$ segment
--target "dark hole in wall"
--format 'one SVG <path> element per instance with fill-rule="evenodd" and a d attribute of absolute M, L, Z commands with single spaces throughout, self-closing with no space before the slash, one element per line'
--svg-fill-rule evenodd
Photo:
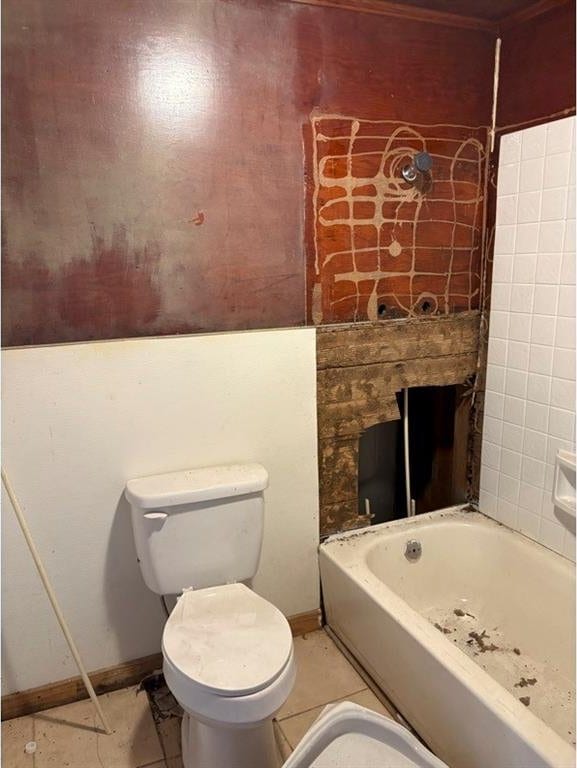
<path fill-rule="evenodd" d="M 469 412 L 469 400 L 463 397 L 464 387 L 460 386 L 418 387 L 409 389 L 409 456 L 411 476 L 411 497 L 414 501 L 417 515 L 466 501 L 466 460 Z M 403 420 L 378 424 L 365 431 L 359 441 L 358 492 L 359 515 L 367 512 L 367 500 L 372 516 L 372 525 L 406 517 L 406 501 L 404 467 Z M 398 399 L 401 417 L 403 413 L 403 398 L 400 392 Z"/>
<path fill-rule="evenodd" d="M 405 508 L 405 497 L 403 473 L 403 456 L 402 421 L 390 421 L 375 425 L 364 432 L 359 441 L 358 491 L 359 495 L 359 514 L 365 514 L 368 506 L 373 517 L 372 524 L 385 522 L 403 517 Z"/>

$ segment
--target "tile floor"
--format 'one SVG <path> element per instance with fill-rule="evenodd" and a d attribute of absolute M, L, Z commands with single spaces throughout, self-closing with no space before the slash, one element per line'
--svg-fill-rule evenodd
<path fill-rule="evenodd" d="M 146 691 L 131 687 L 101 696 L 102 704 L 114 729 L 114 735 L 107 736 L 101 732 L 91 702 L 87 700 L 2 723 L 2 766 L 9 768 L 162 768 L 182 768 L 178 710 L 170 694 L 161 689 L 151 694 L 150 702 Z M 287 757 L 326 704 L 343 699 L 353 701 L 383 714 L 389 714 L 323 630 L 295 639 L 297 678 L 292 694 L 277 715 L 276 732 L 283 756 Z M 33 755 L 25 754 L 24 747 L 28 741 L 35 741 L 38 747 Z"/>

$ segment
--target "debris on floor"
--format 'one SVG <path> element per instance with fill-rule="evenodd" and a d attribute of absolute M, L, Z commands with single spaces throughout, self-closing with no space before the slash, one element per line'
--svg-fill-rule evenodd
<path fill-rule="evenodd" d="M 173 717 L 182 718 L 182 709 L 166 685 L 163 674 L 159 672 L 148 676 L 141 681 L 139 689 L 146 691 L 148 697 L 153 717 L 156 724 Z"/>
<path fill-rule="evenodd" d="M 138 690 L 144 690 L 147 694 L 150 708 L 164 757 L 166 761 L 174 754 L 174 744 L 171 751 L 171 733 L 173 743 L 175 734 L 180 749 L 180 725 L 183 714 L 182 709 L 167 686 L 163 674 L 159 672 L 150 675 L 143 679 Z"/>

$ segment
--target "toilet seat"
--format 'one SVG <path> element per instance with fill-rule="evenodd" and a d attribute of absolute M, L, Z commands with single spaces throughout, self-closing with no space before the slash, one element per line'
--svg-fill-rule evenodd
<path fill-rule="evenodd" d="M 285 764 L 283 768 L 348 768 L 353 765 L 357 768 L 382 768 L 386 766 L 397 768 L 449 768 L 417 740 L 408 730 L 392 720 L 351 702 L 343 702 L 336 705 L 327 706 L 305 735 Z"/>
<path fill-rule="evenodd" d="M 185 591 L 180 597 L 165 626 L 162 641 L 162 649 L 165 662 L 175 674 L 180 673 L 193 696 L 195 691 L 229 698 L 250 696 L 270 686 L 283 672 L 292 655 L 292 634 L 287 620 L 277 608 L 241 583 L 210 588 Z"/>

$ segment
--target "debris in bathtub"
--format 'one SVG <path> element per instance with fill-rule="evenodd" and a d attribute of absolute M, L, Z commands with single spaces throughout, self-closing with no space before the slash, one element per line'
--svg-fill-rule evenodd
<path fill-rule="evenodd" d="M 531 700 L 529 696 L 524 696 L 526 697 L 520 697 L 519 700 L 522 703 L 527 707 L 531 704 L 530 703 Z"/>
<path fill-rule="evenodd" d="M 521 655 L 521 652 L 519 648 L 515 647 L 513 649 L 513 653 L 515 653 L 517 655 Z"/>
<path fill-rule="evenodd" d="M 472 645 L 473 641 L 476 642 L 479 649 L 482 654 L 488 651 L 492 652 L 500 649 L 499 647 L 493 643 L 489 644 L 485 643 L 485 638 L 489 639 L 489 636 L 484 629 L 480 634 L 474 631 L 470 632 L 469 635 L 470 640 L 466 641 L 468 645 Z"/>
<path fill-rule="evenodd" d="M 438 630 L 444 634 L 450 634 L 453 630 L 449 628 L 441 626 L 439 623 L 435 622 L 434 625 Z"/>
<path fill-rule="evenodd" d="M 468 612 L 464 611 L 460 608 L 456 608 L 453 612 L 456 616 L 460 617 L 464 617 L 466 616 L 471 618 L 476 619 L 476 616 Z"/>
<path fill-rule="evenodd" d="M 515 683 L 514 687 L 526 687 L 535 685 L 537 683 L 537 679 L 535 678 L 531 678 L 521 677 L 518 683 Z"/>

